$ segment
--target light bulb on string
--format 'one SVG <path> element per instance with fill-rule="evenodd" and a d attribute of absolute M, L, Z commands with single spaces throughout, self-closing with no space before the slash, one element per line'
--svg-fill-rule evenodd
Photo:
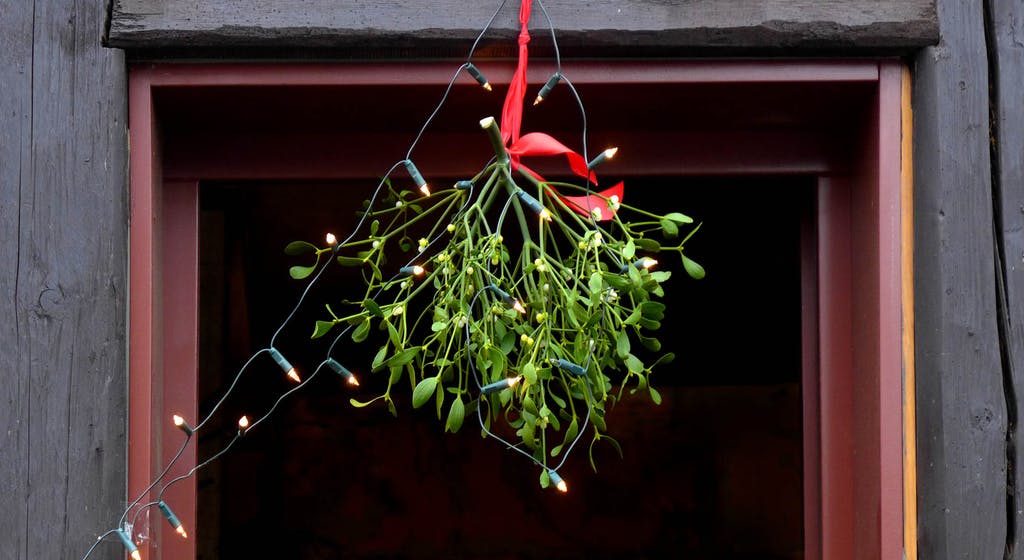
<path fill-rule="evenodd" d="M 607 160 L 612 159 L 616 154 L 618 150 L 617 146 L 603 151 L 597 156 L 587 164 L 588 170 L 591 170 Z"/>
<path fill-rule="evenodd" d="M 327 364 L 331 369 L 344 378 L 348 384 L 355 386 L 359 386 L 359 382 L 355 375 L 341 364 L 332 358 L 328 358 Z"/>
<path fill-rule="evenodd" d="M 502 390 L 513 387 L 522 380 L 522 376 L 517 376 L 515 377 L 507 378 L 483 386 L 480 391 L 482 395 L 486 395 L 496 393 Z"/>
<path fill-rule="evenodd" d="M 285 357 L 274 347 L 269 348 L 269 352 L 274 360 L 285 373 L 288 378 L 297 383 L 301 383 L 302 380 L 297 371 Z"/>
<path fill-rule="evenodd" d="M 585 376 L 586 372 L 583 367 L 567 360 L 557 358 L 552 360 L 551 361 L 552 365 L 573 375 L 580 376 Z"/>
<path fill-rule="evenodd" d="M 658 260 L 648 257 L 644 257 L 633 262 L 628 265 L 623 265 L 620 272 L 626 272 L 630 266 L 637 268 L 648 269 L 648 270 L 652 268 L 658 264 Z"/>
<path fill-rule="evenodd" d="M 163 516 L 167 519 L 169 523 L 182 538 L 187 538 L 187 534 L 181 522 L 167 504 L 162 500 L 157 503 L 158 508 Z"/>
<path fill-rule="evenodd" d="M 536 213 L 542 220 L 551 222 L 552 218 L 549 212 L 539 200 L 520 188 L 517 188 L 514 192 L 517 197 L 530 209 Z"/>
<path fill-rule="evenodd" d="M 337 237 L 332 233 L 328 232 L 325 236 L 326 243 L 330 246 L 335 246 L 337 242 Z"/>
<path fill-rule="evenodd" d="M 563 493 L 567 493 L 568 489 L 567 483 L 564 480 L 556 471 L 548 469 L 548 474 L 549 478 L 558 490 Z"/>
<path fill-rule="evenodd" d="M 116 532 L 122 543 L 132 560 L 141 560 L 141 554 L 136 545 L 132 540 L 128 532 L 122 529 L 117 529 Z"/>
<path fill-rule="evenodd" d="M 244 414 L 238 421 L 239 435 L 243 435 L 246 432 L 250 425 L 249 419 Z"/>
<path fill-rule="evenodd" d="M 559 72 L 555 72 L 547 81 L 541 89 L 533 103 L 534 107 L 540 103 L 548 96 L 561 79 L 561 75 Z"/>
<path fill-rule="evenodd" d="M 406 159 L 403 163 L 408 173 L 418 188 L 425 196 L 429 196 L 431 193 L 428 184 L 414 163 L 410 160 Z"/>
<path fill-rule="evenodd" d="M 486 288 L 494 293 L 509 307 L 521 314 L 525 314 L 526 310 L 522 303 L 518 299 L 514 298 L 507 292 L 499 288 L 493 284 L 489 284 Z"/>
<path fill-rule="evenodd" d="M 473 186 L 473 182 L 469 180 L 461 180 L 454 183 L 454 188 L 458 190 L 470 190 Z"/>
<path fill-rule="evenodd" d="M 172 420 L 175 426 L 182 430 L 187 436 L 191 436 L 194 430 L 185 420 L 182 416 L 176 414 L 172 416 Z"/>
<path fill-rule="evenodd" d="M 417 265 L 413 265 L 409 266 L 405 266 L 400 268 L 399 273 L 405 276 L 421 276 L 425 273 L 425 269 L 421 266 Z"/>
<path fill-rule="evenodd" d="M 465 67 L 467 71 L 484 89 L 488 91 L 492 91 L 492 87 L 486 78 L 482 73 L 476 66 L 471 63 L 466 63 Z"/>

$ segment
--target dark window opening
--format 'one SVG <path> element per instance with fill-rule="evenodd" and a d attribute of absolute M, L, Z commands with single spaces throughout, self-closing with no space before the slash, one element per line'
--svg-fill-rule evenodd
<path fill-rule="evenodd" d="M 803 558 L 800 227 L 814 181 L 806 178 L 628 178 L 626 201 L 644 208 L 676 208 L 705 223 L 686 251 L 709 271 L 699 283 L 686 277 L 677 256 L 663 255 L 660 269 L 674 271 L 666 290 L 667 319 L 657 336 L 677 360 L 656 370 L 651 379 L 665 400 L 657 407 L 639 393 L 619 403 L 607 418 L 611 434 L 622 444 L 623 459 L 605 442 L 594 445 L 597 474 L 589 468 L 585 435 L 562 471 L 572 488 L 566 496 L 538 488 L 538 468 L 481 436 L 469 419 L 457 435 L 446 434 L 430 410 L 412 410 L 406 389 L 397 391 L 398 419 L 381 406 L 351 408 L 349 398 L 366 400 L 380 393 L 384 379 L 367 371 L 376 347 L 342 341 L 335 353 L 360 375 L 364 385 L 355 392 L 329 370 L 279 407 L 275 415 L 198 476 L 197 558 L 281 557 L 310 559 L 447 558 L 529 559 L 732 558 Z M 341 182 L 204 184 L 201 190 L 200 363 L 199 381 L 200 413 L 207 411 L 251 353 L 269 340 L 306 285 L 288 278 L 287 268 L 297 261 L 282 251 L 295 238 L 317 242 L 327 230 L 345 235 L 372 186 L 369 182 Z M 276 343 L 305 376 L 323 359 L 331 337 L 310 342 L 313 321 L 324 316 L 323 304 L 362 296 L 351 270 L 332 266 Z M 244 374 L 235 393 L 213 423 L 225 429 L 201 434 L 199 460 L 218 450 L 235 433 L 234 420 L 242 414 L 261 416 L 291 384 L 265 355 Z"/>

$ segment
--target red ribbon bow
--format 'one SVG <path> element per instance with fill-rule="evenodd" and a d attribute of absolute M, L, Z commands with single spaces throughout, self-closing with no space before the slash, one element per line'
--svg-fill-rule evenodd
<path fill-rule="evenodd" d="M 523 104 L 526 88 L 526 75 L 528 63 L 528 44 L 531 39 L 527 29 L 533 0 L 522 0 L 519 13 L 520 33 L 518 38 L 519 50 L 519 60 L 504 102 L 500 127 L 513 167 L 520 168 L 540 181 L 545 181 L 540 175 L 520 162 L 523 156 L 542 156 L 565 155 L 572 173 L 597 185 L 597 177 L 588 167 L 587 161 L 579 154 L 547 134 L 536 132 L 520 136 L 523 112 Z M 549 187 L 548 192 L 560 199 L 576 212 L 588 217 L 592 216 L 599 221 L 611 220 L 618 208 L 618 204 L 608 205 L 608 200 L 622 201 L 624 184 L 620 182 L 610 188 L 588 196 L 562 196 Z"/>

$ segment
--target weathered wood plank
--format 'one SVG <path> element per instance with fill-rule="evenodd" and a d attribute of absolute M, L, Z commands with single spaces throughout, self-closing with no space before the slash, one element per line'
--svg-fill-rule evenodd
<path fill-rule="evenodd" d="M 0 264 L 0 318 L 0 344 L 7 350 L 0 353 L 0 371 L 4 372 L 4 382 L 0 384 L 0 536 L 0 558 L 23 558 L 27 528 L 26 507 L 29 489 L 27 485 L 30 458 L 27 426 L 30 420 L 27 395 L 30 380 L 18 349 L 25 345 L 18 313 L 18 290 L 20 238 L 19 221 L 22 197 L 30 193 L 23 185 L 31 182 L 32 5 L 14 0 L 0 0 L 0 81 L 3 85 L 3 92 L 0 96 Z"/>
<path fill-rule="evenodd" d="M 934 0 L 697 0 L 679 3 L 662 0 L 548 0 L 545 4 L 558 30 L 559 43 L 571 54 L 585 55 L 612 50 L 622 53 L 653 48 L 664 54 L 675 54 L 674 49 L 739 49 L 805 51 L 825 48 L 904 51 L 935 43 L 939 39 Z M 433 49 L 469 45 L 497 7 L 498 1 L 443 0 L 431 3 L 412 1 L 367 2 L 356 0 L 223 0 L 216 2 L 196 2 L 189 0 L 113 0 L 108 44 L 129 49 L 193 49 L 255 47 Z M 517 2 L 509 2 L 496 19 L 486 42 L 497 37 L 505 44 L 517 34 Z M 534 4 L 532 24 L 537 47 L 550 43 L 543 30 L 546 23 L 538 3 Z"/>
<path fill-rule="evenodd" d="M 1006 444 L 1007 415 L 998 342 L 992 234 L 992 192 L 990 178 L 988 108 L 988 77 L 982 3 L 957 0 L 938 0 L 938 14 L 943 37 L 938 46 L 923 50 L 915 60 L 915 200 L 915 286 L 918 446 L 919 553 L 921 558 L 1002 558 L 1006 541 Z"/>
<path fill-rule="evenodd" d="M 1018 0 L 987 0 L 987 30 L 990 68 L 995 71 L 991 92 L 994 144 L 993 173 L 997 249 L 1000 257 L 1001 293 L 1000 331 L 1004 376 L 1012 386 L 1018 416 L 1024 408 L 1021 400 L 1024 396 L 1024 104 L 1022 100 L 1024 89 L 1024 5 Z M 1024 537 L 1024 515 L 1019 513 L 1024 505 L 1024 491 L 1020 461 L 1024 456 L 1024 442 L 1018 426 L 1011 434 L 1010 445 L 1014 446 L 1012 503 L 1008 505 L 1015 513 L 1010 541 L 1013 559 L 1024 559 L 1024 549 L 1019 541 Z"/>
<path fill-rule="evenodd" d="M 95 0 L 3 1 L 0 8 L 0 74 L 4 89 L 0 101 L 0 227 L 3 233 L 0 311 L 5 318 L 0 324 L 1 365 L 6 377 L 0 388 L 0 479 L 3 485 L 0 512 L 0 557 L 14 559 L 79 557 L 98 535 L 114 524 L 125 499 L 125 307 L 127 236 L 125 67 L 122 53 L 100 47 L 105 15 L 103 2 Z M 124 553 L 113 547 L 98 558 Z"/>

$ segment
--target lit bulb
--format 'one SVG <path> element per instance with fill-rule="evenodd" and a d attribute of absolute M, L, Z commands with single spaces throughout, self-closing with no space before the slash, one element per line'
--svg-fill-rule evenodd
<path fill-rule="evenodd" d="M 622 265 L 620 272 L 626 272 L 630 265 L 637 268 L 650 269 L 658 264 L 658 260 L 648 257 L 644 257 L 635 261 L 634 261 L 628 265 Z"/>
<path fill-rule="evenodd" d="M 358 379 L 346 368 L 341 364 L 332 358 L 328 358 L 327 362 L 326 362 L 329 367 L 338 374 L 345 378 L 350 385 L 357 386 L 359 385 Z"/>
<path fill-rule="evenodd" d="M 329 246 L 333 246 L 337 243 L 337 239 L 336 236 L 332 233 L 327 233 L 325 237 L 326 241 L 326 242 Z"/>
<path fill-rule="evenodd" d="M 533 105 L 536 106 L 546 98 L 561 79 L 561 74 L 556 71 L 548 80 L 538 93 Z"/>
<path fill-rule="evenodd" d="M 569 490 L 566 483 L 554 470 L 549 470 L 548 474 L 551 481 L 560 492 L 565 493 Z"/>
<path fill-rule="evenodd" d="M 238 425 L 239 429 L 243 432 L 249 427 L 250 423 L 248 417 L 243 415 L 238 421 Z"/>
<path fill-rule="evenodd" d="M 588 164 L 588 170 L 594 168 L 609 159 L 612 159 L 616 154 L 618 150 L 617 146 L 605 150 L 596 157 L 590 162 Z"/>
<path fill-rule="evenodd" d="M 127 532 L 122 529 L 117 529 L 116 533 L 122 542 L 123 545 L 133 560 L 141 560 L 141 555 L 137 547 Z"/>
<path fill-rule="evenodd" d="M 193 430 L 188 424 L 182 416 L 175 414 L 172 418 L 174 425 L 183 431 L 186 435 L 191 436 L 193 432 Z"/>
<path fill-rule="evenodd" d="M 423 194 L 427 196 L 430 196 L 430 191 L 426 181 L 423 177 L 414 163 L 410 160 L 404 160 L 403 163 L 408 173 L 416 185 Z"/>
<path fill-rule="evenodd" d="M 301 379 L 298 374 L 297 371 L 283 355 L 279 351 L 274 348 L 270 348 L 269 352 L 274 360 L 285 373 L 286 373 L 287 377 L 298 383 Z"/>
<path fill-rule="evenodd" d="M 416 265 L 411 266 L 406 266 L 401 268 L 399 272 L 403 275 L 407 275 L 420 276 L 424 274 L 425 270 L 422 266 Z"/>
<path fill-rule="evenodd" d="M 470 74 L 484 89 L 488 91 L 492 91 L 492 88 L 488 81 L 476 66 L 471 63 L 467 63 L 465 67 Z"/>
<path fill-rule="evenodd" d="M 514 386 L 522 379 L 521 375 L 516 377 L 508 378 L 491 383 L 481 387 L 481 394 L 484 395 L 495 393 Z"/>
<path fill-rule="evenodd" d="M 182 538 L 187 538 L 187 534 L 181 522 L 167 504 L 162 500 L 157 503 L 157 505 L 162 515 L 167 519 L 169 523 Z"/>
<path fill-rule="evenodd" d="M 514 193 L 523 203 L 526 206 L 538 215 L 543 221 L 551 221 L 552 218 L 548 210 L 544 207 L 540 201 L 522 189 L 516 189 Z"/>
<path fill-rule="evenodd" d="M 485 288 L 495 293 L 505 304 L 521 314 L 525 314 L 526 310 L 522 303 L 518 300 L 514 298 L 507 292 L 499 288 L 495 284 L 490 284 Z"/>

